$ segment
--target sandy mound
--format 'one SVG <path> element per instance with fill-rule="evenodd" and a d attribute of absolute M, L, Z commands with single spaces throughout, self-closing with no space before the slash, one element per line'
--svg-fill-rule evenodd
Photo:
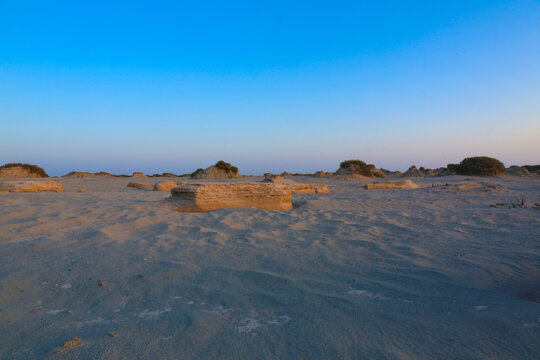
<path fill-rule="evenodd" d="M 357 175 L 361 175 L 367 177 L 373 177 L 386 178 L 386 174 L 384 170 L 378 169 L 372 164 L 367 164 L 360 160 L 349 160 L 341 162 L 339 169 L 334 174 L 340 176 Z"/>
<path fill-rule="evenodd" d="M 526 168 L 518 166 L 510 166 L 510 167 L 506 169 L 506 174 L 511 176 L 520 177 L 536 177 L 538 176 L 534 173 L 529 172 Z"/>
<path fill-rule="evenodd" d="M 364 188 L 368 190 L 389 190 L 410 189 L 417 189 L 421 187 L 410 180 L 394 180 L 392 181 L 379 182 L 377 183 L 364 185 Z"/>
<path fill-rule="evenodd" d="M 406 172 L 401 175 L 401 177 L 424 177 L 424 175 L 421 171 L 416 168 L 416 166 L 411 166 Z"/>
<path fill-rule="evenodd" d="M 205 169 L 198 169 L 190 176 L 195 179 L 220 179 L 239 178 L 244 177 L 238 172 L 238 168 L 230 164 L 223 161 L 218 161 L 216 164 Z"/>
<path fill-rule="evenodd" d="M 176 211 L 187 212 L 204 212 L 224 208 L 235 208 L 237 207 L 279 210 L 288 210 L 292 209 L 292 195 L 285 185 L 266 183 L 268 184 L 254 183 L 232 183 L 230 184 L 220 183 L 218 184 L 186 184 L 176 187 L 171 190 L 172 196 L 168 200 L 170 208 Z"/>
<path fill-rule="evenodd" d="M 83 172 L 73 171 L 66 174 L 61 177 L 72 177 L 83 178 L 92 177 L 95 175 L 89 172 Z"/>
<path fill-rule="evenodd" d="M 107 172 L 100 171 L 102 172 L 97 172 L 94 174 L 95 176 L 110 177 L 115 177 L 115 176 Z"/>
<path fill-rule="evenodd" d="M 45 191 L 58 192 L 62 192 L 63 188 L 61 184 L 53 181 L 7 181 L 3 182 L 0 182 L 0 192 L 4 191 L 11 192 L 38 192 Z"/>
<path fill-rule="evenodd" d="M 358 181 L 364 181 L 369 180 L 373 181 L 373 179 L 374 178 L 365 176 L 358 174 L 344 175 L 340 175 L 336 174 L 332 176 L 331 175 L 332 180 L 343 181 L 351 182 Z"/>
<path fill-rule="evenodd" d="M 265 179 L 264 177 L 263 182 L 272 183 L 277 183 L 285 185 L 294 194 L 307 194 L 311 193 L 324 194 L 330 194 L 331 192 L 326 184 L 303 184 L 293 180 L 286 179 L 279 175 L 265 174 Z"/>
<path fill-rule="evenodd" d="M 41 168 L 35 165 L 26 164 L 20 163 L 10 163 L 4 165 L 0 167 L 0 178 L 14 178 L 37 177 L 48 177 L 47 173 Z"/>
<path fill-rule="evenodd" d="M 151 184 L 142 183 L 136 182 L 131 182 L 127 184 L 127 187 L 137 188 L 138 189 L 151 190 L 155 187 Z"/>
<path fill-rule="evenodd" d="M 154 185 L 153 190 L 156 191 L 169 191 L 176 186 L 184 184 L 185 182 L 178 181 L 178 182 L 170 180 L 162 180 L 164 181 L 160 181 Z"/>
<path fill-rule="evenodd" d="M 437 175 L 437 172 L 435 170 L 428 168 L 420 167 L 419 170 L 424 176 L 433 176 Z"/>
<path fill-rule="evenodd" d="M 141 178 L 145 178 L 148 176 L 144 174 L 145 173 L 139 172 L 133 172 L 132 177 Z"/>

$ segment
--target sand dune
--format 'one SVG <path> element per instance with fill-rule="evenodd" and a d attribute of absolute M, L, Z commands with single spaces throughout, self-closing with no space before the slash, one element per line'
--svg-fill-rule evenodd
<path fill-rule="evenodd" d="M 294 177 L 297 182 L 329 184 L 332 194 L 293 194 L 294 209 L 287 211 L 252 209 L 224 209 L 203 213 L 178 213 L 162 205 L 166 192 L 133 190 L 126 187 L 130 179 L 100 177 L 59 179 L 64 193 L 10 193 L 0 196 L 0 359 L 67 358 L 102 359 L 181 359 L 355 359 L 360 358 L 421 359 L 536 359 L 540 351 L 540 304 L 534 302 L 535 292 L 540 290 L 540 181 L 534 178 L 470 178 L 456 176 L 414 179 L 421 188 L 410 191 L 367 191 L 358 185 L 374 182 L 371 178 L 358 182 L 344 182 L 330 178 Z M 61 347 L 76 337 L 82 339 L 79 345 Z M 261 178 L 216 181 L 221 182 L 261 181 Z M 482 184 L 477 188 L 458 189 L 465 184 Z M 141 178 L 140 182 L 153 185 L 156 180 Z"/>

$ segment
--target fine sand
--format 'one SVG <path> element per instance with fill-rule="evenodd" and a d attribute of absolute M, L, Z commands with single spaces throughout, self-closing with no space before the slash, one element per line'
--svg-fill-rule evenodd
<path fill-rule="evenodd" d="M 375 181 L 338 182 L 331 178 L 295 177 L 296 182 L 328 184 L 333 193 L 293 195 L 294 210 L 286 211 L 250 209 L 225 209 L 204 213 L 184 213 L 171 211 L 161 202 L 169 193 L 128 188 L 129 178 L 59 178 L 64 193 L 0 193 L 0 359 L 13 359 L 449 359 L 539 359 L 540 352 L 540 208 L 540 178 L 470 178 L 454 176 L 413 179 L 422 188 L 401 190 L 366 190 L 361 186 Z M 166 178 L 137 178 L 138 182 L 153 184 Z M 249 177 L 219 182 L 259 181 L 263 178 Z M 481 186 L 462 186 L 477 182 Z"/>

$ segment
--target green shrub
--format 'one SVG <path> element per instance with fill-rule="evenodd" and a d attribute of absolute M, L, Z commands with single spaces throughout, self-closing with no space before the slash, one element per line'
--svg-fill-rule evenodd
<path fill-rule="evenodd" d="M 501 175 L 505 173 L 505 168 L 503 163 L 496 159 L 489 157 L 481 156 L 479 157 L 470 157 L 466 158 L 457 166 L 456 170 L 456 174 L 461 175 L 484 176 L 492 176 Z"/>
<path fill-rule="evenodd" d="M 360 160 L 348 160 L 340 163 L 340 168 L 344 168 L 349 169 L 355 174 L 359 174 L 370 177 L 373 177 L 371 170 L 376 166 L 372 165 L 371 166 Z"/>
<path fill-rule="evenodd" d="M 219 169 L 223 170 L 227 173 L 232 173 L 237 174 L 238 172 L 238 168 L 222 160 L 219 160 L 214 166 Z"/>
<path fill-rule="evenodd" d="M 9 163 L 0 167 L 0 169 L 7 168 L 17 167 L 21 167 L 26 170 L 27 170 L 32 174 L 41 177 L 49 177 L 48 175 L 42 168 L 35 165 L 31 165 L 26 163 Z"/>

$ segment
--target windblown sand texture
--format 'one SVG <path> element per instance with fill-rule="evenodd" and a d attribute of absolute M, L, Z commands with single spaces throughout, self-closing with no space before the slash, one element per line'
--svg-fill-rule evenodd
<path fill-rule="evenodd" d="M 293 194 L 293 209 L 287 211 L 238 208 L 193 213 L 172 211 L 164 203 L 167 192 L 134 190 L 126 187 L 128 179 L 101 177 L 60 179 L 64 192 L 8 193 L 0 195 L 0 359 L 417 359 L 538 359 L 540 348 L 540 284 L 540 178 L 515 177 L 479 178 L 461 176 L 414 178 L 420 189 L 390 191 L 367 191 L 361 185 L 374 183 L 375 178 L 349 182 L 335 180 L 333 176 L 321 178 L 296 176 L 297 183 L 328 184 L 333 194 Z M 226 183 L 262 182 L 262 177 L 216 181 Z M 156 179 L 139 179 L 153 186 Z M 76 339 L 76 346 L 62 348 Z"/>

